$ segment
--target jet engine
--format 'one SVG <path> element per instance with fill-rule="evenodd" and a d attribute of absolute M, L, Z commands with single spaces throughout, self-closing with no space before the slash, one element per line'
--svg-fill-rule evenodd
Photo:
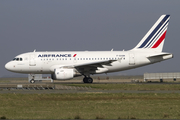
<path fill-rule="evenodd" d="M 74 70 L 72 69 L 55 69 L 53 74 L 52 75 L 52 79 L 55 80 L 68 80 L 73 78 L 74 76 Z"/>

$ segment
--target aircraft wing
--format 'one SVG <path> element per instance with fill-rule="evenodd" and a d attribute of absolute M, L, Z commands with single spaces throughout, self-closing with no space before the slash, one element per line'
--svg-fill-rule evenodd
<path fill-rule="evenodd" d="M 94 62 L 86 63 L 82 64 L 78 64 L 74 65 L 75 68 L 84 67 L 102 67 L 102 65 L 111 65 L 109 64 L 115 61 L 118 61 L 116 60 L 106 60 L 104 61 L 100 61 L 96 62 L 98 61 Z"/>
<path fill-rule="evenodd" d="M 51 71 L 54 72 L 54 69 L 59 68 L 75 68 L 78 72 L 83 73 L 91 71 L 94 71 L 98 69 L 98 67 L 101 68 L 103 68 L 103 65 L 111 66 L 111 63 L 115 61 L 118 61 L 116 60 L 103 60 L 105 61 L 100 61 L 96 62 L 98 61 L 95 62 L 83 63 L 72 65 L 64 65 L 66 66 L 59 65 L 55 65 L 50 68 Z"/>
<path fill-rule="evenodd" d="M 76 68 L 76 70 L 82 74 L 87 73 L 95 73 L 96 70 L 96 74 L 98 72 L 104 72 L 108 71 L 108 69 L 103 67 L 103 65 L 112 66 L 111 63 L 115 61 L 118 61 L 116 60 L 106 60 L 104 61 L 93 62 L 89 63 L 79 64 L 74 65 L 74 68 Z"/>

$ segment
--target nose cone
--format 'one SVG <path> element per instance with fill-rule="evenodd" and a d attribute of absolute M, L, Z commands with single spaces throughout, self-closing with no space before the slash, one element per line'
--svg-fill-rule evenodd
<path fill-rule="evenodd" d="M 11 62 L 9 62 L 5 64 L 5 68 L 10 71 L 13 71 L 13 66 Z"/>

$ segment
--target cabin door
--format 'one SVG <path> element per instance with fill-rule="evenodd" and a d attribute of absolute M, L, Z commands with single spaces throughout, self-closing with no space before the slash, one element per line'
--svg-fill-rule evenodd
<path fill-rule="evenodd" d="M 29 66 L 36 66 L 35 55 L 33 54 L 31 55 L 29 55 Z"/>
<path fill-rule="evenodd" d="M 135 57 L 134 53 L 130 53 L 129 56 L 129 65 L 135 65 Z"/>

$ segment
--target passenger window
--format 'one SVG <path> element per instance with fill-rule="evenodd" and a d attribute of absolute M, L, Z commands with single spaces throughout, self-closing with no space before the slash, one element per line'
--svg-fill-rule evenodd
<path fill-rule="evenodd" d="M 20 61 L 22 61 L 22 58 L 20 58 Z"/>

